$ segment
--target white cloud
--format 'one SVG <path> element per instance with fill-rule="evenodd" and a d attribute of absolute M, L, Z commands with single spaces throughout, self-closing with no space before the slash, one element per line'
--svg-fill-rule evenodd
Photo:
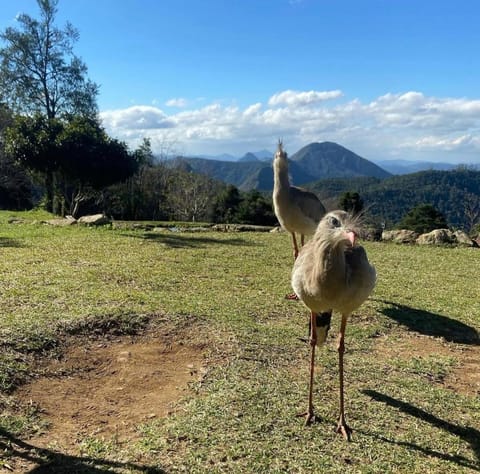
<path fill-rule="evenodd" d="M 306 92 L 290 90 L 288 90 L 275 94 L 269 99 L 268 104 L 271 106 L 281 105 L 294 106 L 305 106 L 328 100 L 339 98 L 343 95 L 340 90 L 326 91 L 315 91 L 311 90 Z"/>
<path fill-rule="evenodd" d="M 100 116 L 106 128 L 113 130 L 118 130 L 119 132 L 131 130 L 143 130 L 169 128 L 175 126 L 168 116 L 155 106 L 133 106 L 126 109 L 101 112 Z"/>
<path fill-rule="evenodd" d="M 165 103 L 166 106 L 171 107 L 183 108 L 187 106 L 188 105 L 188 101 L 184 98 L 172 98 Z"/>
<path fill-rule="evenodd" d="M 216 103 L 168 114 L 155 106 L 135 106 L 125 109 L 102 112 L 101 116 L 107 131 L 112 135 L 135 145 L 145 136 L 151 138 L 153 146 L 163 141 L 166 135 L 182 147 L 182 151 L 190 155 L 228 153 L 240 156 L 247 152 L 266 148 L 273 149 L 279 136 L 283 139 L 289 153 L 293 153 L 303 146 L 314 141 L 335 141 L 369 159 L 386 159 L 394 157 L 440 161 L 465 162 L 480 162 L 480 100 L 470 100 L 463 98 L 444 98 L 428 97 L 419 92 L 388 93 L 366 103 L 356 99 L 327 103 L 331 99 L 338 99 L 343 96 L 342 91 L 297 91 L 288 90 L 272 95 L 265 105 L 258 101 L 244 108 Z"/>

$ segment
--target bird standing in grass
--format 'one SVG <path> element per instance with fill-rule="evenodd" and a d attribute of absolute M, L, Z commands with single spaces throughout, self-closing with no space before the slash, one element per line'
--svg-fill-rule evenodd
<path fill-rule="evenodd" d="M 307 426 L 314 420 L 313 401 L 313 387 L 315 347 L 324 343 L 329 327 L 317 334 L 317 314 L 330 310 L 341 312 L 342 316 L 337 346 L 339 356 L 340 400 L 340 414 L 337 430 L 349 441 L 351 437 L 351 430 L 345 421 L 343 374 L 344 337 L 347 320 L 351 313 L 365 301 L 375 286 L 376 274 L 374 267 L 369 262 L 364 248 L 356 244 L 357 228 L 355 221 L 349 214 L 343 211 L 333 211 L 324 216 L 320 222 L 312 239 L 303 247 L 295 261 L 292 273 L 292 287 L 298 297 L 310 310 L 310 341 L 311 349 L 309 395 L 307 412 L 305 413 Z"/>
<path fill-rule="evenodd" d="M 325 208 L 317 196 L 313 193 L 298 187 L 290 185 L 288 170 L 288 165 L 287 154 L 283 149 L 282 141 L 279 141 L 273 164 L 274 176 L 273 201 L 275 214 L 281 226 L 291 234 L 293 242 L 294 252 L 294 257 L 296 260 L 299 250 L 295 233 L 300 234 L 301 244 L 303 247 L 305 235 L 313 235 L 320 220 L 326 212 Z"/>
<path fill-rule="evenodd" d="M 283 144 L 279 140 L 273 163 L 274 177 L 273 200 L 275 214 L 281 226 L 291 234 L 293 243 L 294 253 L 294 259 L 298 257 L 299 250 L 296 233 L 300 234 L 300 241 L 302 248 L 305 242 L 305 235 L 313 235 L 321 218 L 325 215 L 326 209 L 315 194 L 301 188 L 291 185 L 289 179 L 287 154 L 283 149 Z M 288 294 L 286 299 L 297 299 L 296 294 Z"/>

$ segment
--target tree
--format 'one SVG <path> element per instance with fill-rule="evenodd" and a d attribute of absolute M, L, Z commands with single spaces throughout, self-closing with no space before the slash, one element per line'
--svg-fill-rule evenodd
<path fill-rule="evenodd" d="M 47 209 L 57 214 L 64 214 L 68 212 L 73 215 L 77 214 L 80 203 L 113 183 L 125 180 L 138 169 L 137 155 L 130 154 L 125 144 L 109 137 L 95 118 L 78 116 L 68 121 L 53 118 L 49 119 L 41 115 L 30 117 L 16 117 L 13 125 L 6 130 L 6 151 L 17 162 L 29 169 L 42 173 L 45 177 L 45 185 L 47 192 Z"/>
<path fill-rule="evenodd" d="M 6 154 L 13 160 L 21 166 L 39 174 L 44 177 L 44 185 L 46 192 L 46 210 L 55 212 L 57 206 L 56 197 L 56 186 L 57 176 L 55 172 L 58 167 L 58 163 L 55 144 L 56 137 L 60 132 L 62 125 L 60 121 L 56 119 L 49 120 L 44 116 L 37 114 L 33 116 L 17 116 L 3 134 Z"/>
<path fill-rule="evenodd" d="M 464 213 L 467 231 L 471 233 L 480 222 L 480 195 L 471 193 L 466 193 L 464 199 Z"/>
<path fill-rule="evenodd" d="M 166 194 L 171 171 L 163 161 L 158 162 L 152 152 L 149 139 L 144 139 L 141 145 L 134 153 L 138 166 L 137 172 L 125 181 L 111 186 L 108 190 L 108 212 L 119 219 L 138 220 L 156 220 L 168 218 L 168 213 L 166 209 Z"/>
<path fill-rule="evenodd" d="M 429 204 L 419 204 L 408 212 L 399 223 L 397 227 L 399 228 L 411 230 L 421 234 L 430 232 L 435 229 L 448 228 L 448 225 L 444 216 L 433 206 Z"/>
<path fill-rule="evenodd" d="M 29 114 L 38 113 L 50 119 L 62 116 L 82 115 L 93 116 L 97 113 L 96 97 L 98 93 L 98 86 L 86 77 L 87 68 L 83 61 L 73 53 L 73 46 L 79 37 L 78 31 L 68 22 L 63 30 L 55 27 L 55 18 L 57 11 L 58 0 L 37 0 L 40 11 L 40 19 L 37 20 L 26 14 L 20 14 L 17 18 L 20 28 L 7 27 L 0 37 L 5 45 L 0 50 L 0 88 L 9 107 L 16 113 Z"/>
<path fill-rule="evenodd" d="M 246 224 L 261 225 L 274 225 L 277 221 L 272 206 L 272 202 L 267 200 L 258 190 L 252 190 L 245 194 L 239 206 L 236 216 L 237 222 Z"/>
<path fill-rule="evenodd" d="M 76 216 L 80 203 L 92 196 L 92 190 L 95 194 L 114 183 L 124 181 L 136 172 L 139 164 L 137 160 L 141 159 L 142 152 L 138 151 L 131 154 L 125 144 L 108 136 L 95 118 L 77 117 L 66 123 L 63 129 L 59 134 L 56 141 L 57 151 L 58 169 L 61 175 L 64 192 L 63 197 L 70 214 Z"/>
<path fill-rule="evenodd" d="M 33 206 L 32 197 L 33 193 L 32 182 L 26 171 L 5 154 L 5 146 L 3 134 L 6 128 L 13 122 L 11 111 L 0 103 L 0 209 L 20 210 L 29 209 Z"/>
<path fill-rule="evenodd" d="M 219 184 L 207 176 L 202 174 L 184 170 L 176 167 L 170 176 L 167 197 L 168 203 L 173 212 L 174 217 L 181 220 L 195 222 L 208 217 L 208 211 L 212 205 L 219 188 Z"/>
<path fill-rule="evenodd" d="M 231 223 L 234 221 L 240 204 L 242 199 L 241 199 L 239 191 L 234 185 L 228 185 L 224 190 L 217 195 L 212 207 L 212 222 Z"/>
<path fill-rule="evenodd" d="M 350 212 L 354 215 L 358 214 L 363 210 L 364 204 L 358 192 L 351 192 L 349 191 L 342 194 L 339 199 L 339 207 L 345 211 Z"/>

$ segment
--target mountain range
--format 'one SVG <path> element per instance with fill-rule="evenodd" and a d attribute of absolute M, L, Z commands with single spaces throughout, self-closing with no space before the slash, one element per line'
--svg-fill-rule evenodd
<path fill-rule="evenodd" d="M 479 203 L 480 173 L 478 166 L 457 166 L 452 164 L 401 160 L 385 161 L 380 162 L 383 166 L 363 158 L 342 146 L 333 142 L 310 143 L 289 157 L 289 173 L 293 184 L 302 185 L 316 193 L 328 209 L 337 208 L 339 196 L 348 191 L 359 192 L 370 218 L 377 222 L 383 222 L 388 228 L 398 222 L 405 213 L 420 203 L 430 203 L 443 213 L 451 226 L 458 228 L 471 229 L 480 219 Z M 255 189 L 262 191 L 271 192 L 273 185 L 272 153 L 266 152 L 264 156 L 269 156 L 268 161 L 254 153 L 247 153 L 241 158 L 234 161 L 215 160 L 202 158 L 178 158 L 173 162 L 195 172 L 206 174 L 214 178 L 233 185 L 244 191 Z"/>
<path fill-rule="evenodd" d="M 446 171 L 458 168 L 458 164 L 443 162 L 424 161 L 401 159 L 390 159 L 386 160 L 370 160 L 391 174 L 398 175 L 408 174 L 426 170 L 439 170 Z M 273 152 L 266 150 L 245 153 L 242 157 L 236 157 L 230 154 L 214 155 L 199 155 L 198 158 L 202 158 L 219 161 L 237 162 L 262 161 L 266 161 L 271 162 L 273 157 Z M 479 169 L 479 165 L 473 165 L 465 164 L 464 166 L 472 167 L 474 169 Z"/>
<path fill-rule="evenodd" d="M 373 177 L 382 179 L 391 176 L 389 172 L 379 166 L 338 144 L 331 142 L 324 142 L 320 143 L 312 143 L 302 148 L 289 158 L 289 172 L 292 181 L 296 186 L 322 179 L 331 178 Z M 270 191 L 273 187 L 273 171 L 271 162 L 272 158 L 266 161 L 254 153 L 248 153 L 238 160 L 233 161 L 199 158 L 179 157 L 174 160 L 174 164 L 180 164 L 195 172 L 205 174 L 211 177 L 234 185 L 242 190 L 256 189 L 263 191 Z M 263 157 L 269 152 L 263 151 Z"/>

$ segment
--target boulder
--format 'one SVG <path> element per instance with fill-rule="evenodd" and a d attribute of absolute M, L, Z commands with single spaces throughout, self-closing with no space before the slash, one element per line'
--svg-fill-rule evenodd
<path fill-rule="evenodd" d="M 382 240 L 382 232 L 381 228 L 371 227 L 367 227 L 362 231 L 360 236 L 363 240 L 370 241 L 378 241 Z"/>
<path fill-rule="evenodd" d="M 458 230 L 454 232 L 454 236 L 458 245 L 460 246 L 473 247 L 478 247 L 478 246 L 477 242 L 470 237 L 464 231 Z"/>
<path fill-rule="evenodd" d="M 78 219 L 78 223 L 89 226 L 97 226 L 110 224 L 111 222 L 105 214 L 97 214 L 93 215 L 89 215 L 83 216 Z"/>
<path fill-rule="evenodd" d="M 410 230 L 403 229 L 399 230 L 382 231 L 382 241 L 391 241 L 397 243 L 415 243 L 418 237 L 418 233 Z"/>
<path fill-rule="evenodd" d="M 453 232 L 448 229 L 436 229 L 430 232 L 421 235 L 417 238 L 416 242 L 421 245 L 451 245 L 457 243 Z"/>
<path fill-rule="evenodd" d="M 64 226 L 69 226 L 75 224 L 77 224 L 77 220 L 71 216 L 67 216 L 64 218 L 57 218 L 51 219 L 44 221 L 45 223 L 50 225 L 63 227 Z"/>

